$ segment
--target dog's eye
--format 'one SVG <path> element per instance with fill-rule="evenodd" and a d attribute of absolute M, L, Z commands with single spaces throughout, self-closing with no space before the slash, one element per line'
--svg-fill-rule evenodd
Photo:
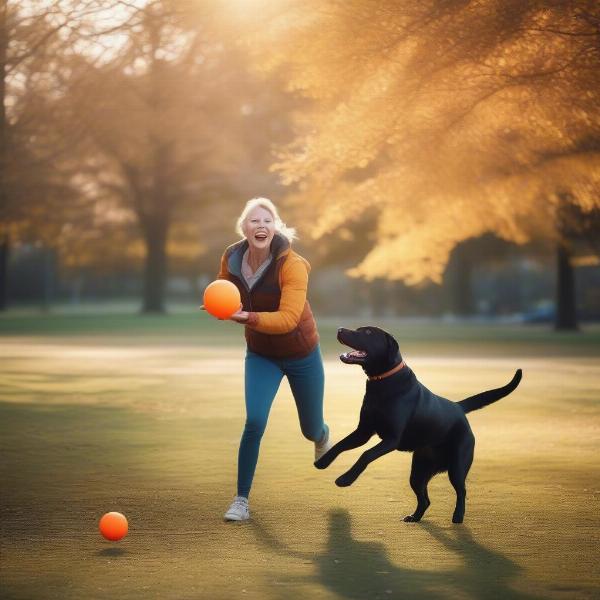
<path fill-rule="evenodd" d="M 364 332 L 368 335 L 369 335 L 373 332 L 369 329 L 368 329 Z"/>

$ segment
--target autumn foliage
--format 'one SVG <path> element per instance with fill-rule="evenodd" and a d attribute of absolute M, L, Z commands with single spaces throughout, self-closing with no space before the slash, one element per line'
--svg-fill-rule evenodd
<path fill-rule="evenodd" d="M 315 238 L 324 238 L 335 229 L 375 212 L 378 216 L 377 243 L 350 274 L 368 279 L 384 277 L 415 283 L 441 280 L 450 252 L 460 242 L 490 231 L 519 244 L 539 236 L 561 238 L 562 232 L 557 215 L 565 202 L 576 206 L 585 214 L 600 206 L 600 8 L 596 2 L 534 2 L 481 0 L 476 2 L 330 0 L 310 3 L 291 0 L 263 6 L 262 27 L 251 28 L 246 42 L 265 71 L 282 70 L 288 75 L 288 87 L 312 99 L 314 111 L 298 115 L 296 141 L 280 150 L 274 168 L 293 189 L 292 201 L 319 226 L 311 229 Z"/>

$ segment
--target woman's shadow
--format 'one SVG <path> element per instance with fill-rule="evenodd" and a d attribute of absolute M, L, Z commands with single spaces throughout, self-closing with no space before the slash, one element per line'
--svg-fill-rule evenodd
<path fill-rule="evenodd" d="M 336 509 L 330 511 L 326 549 L 322 552 L 309 553 L 297 551 L 280 542 L 260 523 L 254 522 L 253 527 L 259 542 L 274 552 L 280 553 L 316 564 L 315 575 L 278 577 L 278 584 L 293 585 L 319 584 L 344 598 L 355 599 L 374 598 L 389 598 L 416 599 L 449 597 L 458 595 L 475 598 L 500 598 L 508 600 L 529 600 L 536 597 L 513 590 L 511 586 L 522 569 L 517 564 L 499 553 L 483 547 L 474 540 L 469 530 L 463 525 L 456 527 L 455 535 L 450 535 L 441 528 L 430 523 L 420 523 L 422 527 L 437 541 L 450 551 L 457 554 L 463 564 L 455 569 L 423 570 L 404 567 L 390 561 L 384 543 L 359 541 L 352 538 L 350 514 L 346 510 Z"/>

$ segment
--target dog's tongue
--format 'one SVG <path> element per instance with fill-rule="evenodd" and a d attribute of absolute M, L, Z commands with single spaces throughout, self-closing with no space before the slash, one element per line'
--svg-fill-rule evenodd
<path fill-rule="evenodd" d="M 366 352 L 357 350 L 353 350 L 349 352 L 346 354 L 349 356 L 359 357 L 363 357 L 366 356 Z"/>
<path fill-rule="evenodd" d="M 351 361 L 352 363 L 352 359 L 363 358 L 366 356 L 366 352 L 355 350 L 353 350 L 348 352 L 340 354 L 340 359 L 345 362 L 346 361 Z"/>

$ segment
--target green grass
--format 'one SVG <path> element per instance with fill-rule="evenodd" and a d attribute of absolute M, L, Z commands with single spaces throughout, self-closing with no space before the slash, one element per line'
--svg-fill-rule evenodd
<path fill-rule="evenodd" d="M 337 327 L 356 327 L 366 324 L 378 325 L 392 332 L 399 341 L 402 352 L 408 357 L 415 354 L 474 355 L 481 351 L 488 355 L 503 355 L 530 356 L 541 355 L 600 356 L 600 324 L 584 325 L 580 332 L 556 332 L 548 325 L 459 324 L 439 322 L 418 323 L 408 320 L 346 317 L 318 319 L 322 350 L 327 354 L 336 354 L 340 347 L 336 339 Z M 162 316 L 144 315 L 127 312 L 66 313 L 48 314 L 37 312 L 8 312 L 0 315 L 0 336 L 23 337 L 44 337 L 60 343 L 70 343 L 74 337 L 81 343 L 92 337 L 92 345 L 106 339 L 110 344 L 127 345 L 161 344 L 221 346 L 237 345 L 243 337 L 242 326 L 229 322 L 217 321 L 202 311 L 189 309 Z"/>
<path fill-rule="evenodd" d="M 408 483 L 410 457 L 396 452 L 373 463 L 350 489 L 338 489 L 332 482 L 358 458 L 359 450 L 344 454 L 323 473 L 312 468 L 312 445 L 302 438 L 288 385 L 281 386 L 263 442 L 251 500 L 253 518 L 249 524 L 224 524 L 221 518 L 234 492 L 237 447 L 243 422 L 243 336 L 241 327 L 189 314 L 150 318 L 130 315 L 10 316 L 0 317 L 0 597 L 4 599 L 158 598 L 171 599 L 292 598 L 591 598 L 600 596 L 598 569 L 600 472 L 597 455 L 600 439 L 600 371 L 597 328 L 566 337 L 538 328 L 415 325 L 397 321 L 384 323 L 399 339 L 407 360 L 427 387 L 454 400 L 506 382 L 518 366 L 524 369 L 523 383 L 513 395 L 469 417 L 477 439 L 475 461 L 469 477 L 466 520 L 462 526 L 451 525 L 454 495 L 445 475 L 435 478 L 430 487 L 432 505 L 421 524 L 406 524 L 400 519 L 414 509 L 414 497 Z M 326 361 L 326 417 L 336 439 L 350 431 L 356 423 L 364 384 L 360 369 L 342 365 L 336 357 L 335 327 L 361 325 L 360 320 L 319 320 Z M 116 509 L 127 515 L 131 531 L 121 543 L 106 542 L 96 531 L 101 514 Z"/>

